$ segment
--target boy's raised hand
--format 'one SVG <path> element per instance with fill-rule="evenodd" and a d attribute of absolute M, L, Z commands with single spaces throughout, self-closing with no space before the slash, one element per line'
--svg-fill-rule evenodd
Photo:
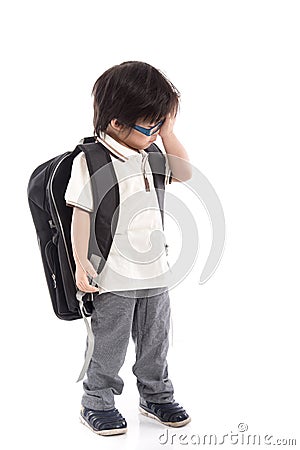
<path fill-rule="evenodd" d="M 81 291 L 86 292 L 99 292 L 99 289 L 89 284 L 88 275 L 93 278 L 93 277 L 97 276 L 97 273 L 92 265 L 89 260 L 85 260 L 84 264 L 76 264 L 76 271 L 75 273 L 76 285 Z"/>
<path fill-rule="evenodd" d="M 173 130 L 176 119 L 176 117 L 174 114 L 170 113 L 166 116 L 166 117 L 165 121 L 161 127 L 158 134 L 159 134 L 162 139 L 166 138 L 167 137 L 173 133 Z"/>

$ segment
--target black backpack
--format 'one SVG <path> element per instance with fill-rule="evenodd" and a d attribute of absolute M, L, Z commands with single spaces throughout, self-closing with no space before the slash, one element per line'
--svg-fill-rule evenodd
<path fill-rule="evenodd" d="M 45 274 L 54 312 L 62 320 L 72 320 L 82 318 L 83 314 L 87 317 L 91 315 L 93 307 L 92 297 L 90 293 L 81 294 L 82 304 L 78 301 L 78 291 L 75 280 L 75 262 L 73 256 L 71 240 L 71 225 L 73 208 L 66 206 L 64 196 L 71 173 L 73 159 L 84 149 L 84 145 L 76 146 L 75 151 L 68 151 L 51 159 L 40 165 L 34 170 L 30 177 L 27 189 L 27 193 L 29 205 L 36 231 Z M 94 142 L 95 137 L 82 139 L 82 144 Z"/>

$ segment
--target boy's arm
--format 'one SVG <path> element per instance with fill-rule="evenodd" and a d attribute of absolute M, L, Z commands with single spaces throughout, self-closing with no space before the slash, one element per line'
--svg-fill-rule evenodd
<path fill-rule="evenodd" d="M 76 266 L 76 272 L 75 276 L 76 280 L 76 284 L 79 289 L 85 292 L 96 292 L 98 289 L 90 285 L 87 276 L 87 274 L 93 277 L 97 276 L 97 273 L 88 259 L 88 249 L 90 234 L 90 213 L 79 208 L 73 206 L 73 212 L 71 230 L 71 237 L 73 254 Z"/>
<path fill-rule="evenodd" d="M 177 181 L 179 182 L 189 180 L 192 176 L 192 169 L 187 152 L 174 133 L 173 128 L 175 121 L 175 117 L 169 114 L 159 132 L 161 138 L 168 158 L 168 163 L 170 168 L 172 172 L 172 182 Z"/>

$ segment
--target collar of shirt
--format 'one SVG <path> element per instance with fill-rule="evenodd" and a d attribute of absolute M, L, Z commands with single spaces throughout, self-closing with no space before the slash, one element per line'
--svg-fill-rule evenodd
<path fill-rule="evenodd" d="M 124 162 L 128 160 L 129 157 L 139 154 L 143 155 L 148 153 L 143 150 L 134 150 L 127 147 L 123 145 L 107 134 L 105 136 L 103 132 L 100 132 L 100 137 L 101 138 L 97 137 L 97 141 L 98 141 L 107 147 L 110 151 L 112 153 L 119 158 Z"/>
<path fill-rule="evenodd" d="M 148 158 L 149 154 L 144 150 L 134 150 L 127 147 L 121 144 L 111 137 L 107 133 L 104 140 L 104 133 L 100 131 L 100 136 L 96 140 L 106 146 L 110 152 L 120 159 L 125 163 L 130 157 L 138 155 L 142 156 L 141 164 L 141 168 L 143 175 L 145 186 L 145 191 L 150 191 L 150 186 L 146 171 L 146 162 Z"/>

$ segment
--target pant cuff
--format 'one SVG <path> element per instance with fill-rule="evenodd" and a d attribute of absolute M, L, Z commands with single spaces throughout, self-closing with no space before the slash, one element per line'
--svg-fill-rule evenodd
<path fill-rule="evenodd" d="M 86 408 L 94 410 L 99 410 L 103 411 L 110 410 L 114 408 L 115 408 L 115 404 L 110 405 L 104 404 L 100 402 L 91 401 L 87 400 L 82 400 L 80 404 Z"/>

